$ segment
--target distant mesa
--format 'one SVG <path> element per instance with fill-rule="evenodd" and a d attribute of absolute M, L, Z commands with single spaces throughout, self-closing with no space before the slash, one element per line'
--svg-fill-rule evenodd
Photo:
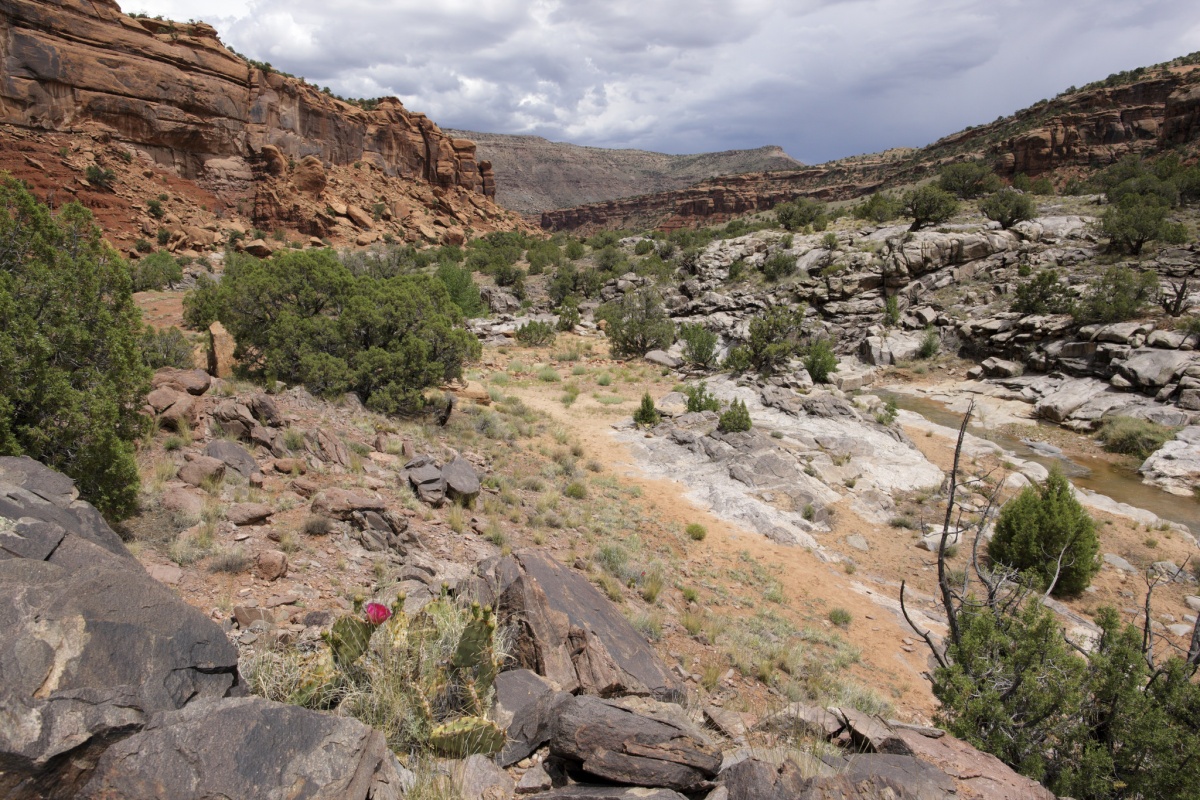
<path fill-rule="evenodd" d="M 552 142 L 542 137 L 498 134 L 446 129 L 447 134 L 474 140 L 478 157 L 491 163 L 498 178 L 496 201 L 506 208 L 528 214 L 639 195 L 681 189 L 706 179 L 720 176 L 796 169 L 805 166 L 778 146 L 770 145 L 754 149 L 678 155 L 633 149 L 611 149 Z"/>

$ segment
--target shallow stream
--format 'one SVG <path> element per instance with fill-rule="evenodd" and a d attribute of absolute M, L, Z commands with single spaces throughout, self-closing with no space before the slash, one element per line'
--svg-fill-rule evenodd
<path fill-rule="evenodd" d="M 1195 535 L 1200 535 L 1200 503 L 1190 498 L 1174 495 L 1144 483 L 1135 469 L 1111 463 L 1103 459 L 1076 454 L 1058 456 L 1047 454 L 997 430 L 968 425 L 968 431 L 978 437 L 992 442 L 1022 458 L 1039 463 L 1048 468 L 1057 465 L 1076 485 L 1107 496 L 1119 502 L 1151 511 L 1161 518 L 1186 525 Z M 884 399 L 894 399 L 897 407 L 920 415 L 931 422 L 955 429 L 961 425 L 962 415 L 947 408 L 940 402 L 924 397 L 884 390 L 871 392 Z"/>

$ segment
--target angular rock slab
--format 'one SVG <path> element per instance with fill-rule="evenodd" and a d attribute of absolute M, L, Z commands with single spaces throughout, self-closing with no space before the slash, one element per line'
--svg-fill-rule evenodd
<path fill-rule="evenodd" d="M 444 482 L 446 496 L 455 501 L 465 506 L 470 505 L 479 493 L 481 486 L 479 478 L 474 467 L 464 458 L 457 456 L 442 468 L 441 475 Z"/>
<path fill-rule="evenodd" d="M 728 800 L 881 800 L 945 800 L 956 797 L 954 782 L 938 769 L 910 756 L 880 755 L 863 755 L 836 764 L 840 774 L 804 778 L 798 766 L 789 760 L 778 766 L 753 758 L 747 759 L 728 768 L 721 776 L 722 786 L 728 791 Z"/>
<path fill-rule="evenodd" d="M 686 800 L 685 796 L 669 789 L 657 788 L 615 786 L 604 786 L 581 784 L 574 784 L 547 792 L 529 796 L 529 800 Z"/>
<path fill-rule="evenodd" d="M 671 700 L 684 696 L 682 684 L 616 607 L 584 577 L 534 550 L 522 549 L 509 556 L 486 560 L 479 565 L 470 591 L 482 603 L 494 607 L 502 624 L 516 624 L 518 632 L 513 653 L 518 664 L 554 681 L 562 690 L 605 696 L 636 694 Z"/>
<path fill-rule="evenodd" d="M 608 781 L 646 787 L 659 787 L 687 791 L 703 788 L 720 770 L 722 758 L 717 748 L 692 736 L 685 730 L 674 725 L 633 713 L 610 702 L 589 696 L 579 696 L 559 705 L 549 744 L 551 755 L 579 762 L 583 771 Z"/>
<path fill-rule="evenodd" d="M 193 703 L 181 710 L 160 714 L 142 731 L 110 747 L 101 758 L 93 776 L 78 796 L 81 800 L 107 800 L 111 798 L 159 798 L 163 800 L 207 800 L 211 798 L 261 798 L 265 800 L 369 800 L 399 800 L 403 795 L 401 770 L 381 734 L 353 719 L 319 713 L 258 698 L 244 698 Z"/>
<path fill-rule="evenodd" d="M 90 505 L 75 500 L 72 482 L 30 459 L 0 459 L 0 599 L 0 727 L 0 796 L 8 798 L 70 797 L 87 777 L 101 751 L 112 742 L 141 727 L 152 712 L 173 710 L 197 699 L 220 698 L 238 692 L 237 651 L 218 626 L 149 576 Z"/>

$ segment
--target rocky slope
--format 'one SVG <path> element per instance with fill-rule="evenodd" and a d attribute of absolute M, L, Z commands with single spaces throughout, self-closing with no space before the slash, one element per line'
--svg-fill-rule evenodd
<path fill-rule="evenodd" d="M 803 166 L 777 146 L 686 155 L 675 155 L 641 150 L 588 147 L 550 141 L 540 137 L 482 133 L 447 129 L 447 133 L 475 141 L 480 157 L 492 163 L 494 172 L 502 178 L 495 197 L 502 206 L 528 214 L 639 195 L 681 189 L 695 182 L 719 175 L 792 170 Z"/>
<path fill-rule="evenodd" d="M 895 151 L 846 159 L 785 174 L 755 174 L 709 180 L 690 188 L 544 212 L 540 222 L 546 230 L 574 230 L 664 228 L 718 224 L 743 214 L 769 209 L 779 202 L 799 195 L 830 199 L 850 199 L 879 189 L 911 183 L 936 172 L 944 163 L 965 158 L 987 158 L 1002 175 L 1055 173 L 1061 176 L 1113 162 L 1128 153 L 1150 153 L 1182 145 L 1193 148 L 1200 133 L 1200 67 L 1189 57 L 1116 80 L 1069 92 L 990 123 L 966 129 L 916 151 Z"/>
<path fill-rule="evenodd" d="M 209 25 L 127 17 L 112 0 L 43 2 L 14 1 L 3 5 L 0 23 L 3 78 L 0 82 L 0 115 L 6 152 L 20 151 L 0 165 L 35 184 L 41 194 L 117 210 L 105 222 L 111 236 L 157 223 L 142 213 L 156 186 L 182 179 L 197 187 L 181 196 L 190 219 L 177 221 L 198 229 L 231 217 L 268 232 L 281 227 L 304 235 L 353 242 L 365 231 L 410 240 L 456 241 L 474 233 L 517 226 L 519 221 L 490 202 L 496 190 L 490 164 L 476 160 L 474 143 L 445 134 L 425 115 L 407 110 L 394 98 L 384 98 L 370 111 L 339 101 L 300 80 L 258 67 L 224 48 Z M 112 170 L 111 177 L 97 187 L 86 181 L 86 167 Z M 351 215 L 336 209 L 352 205 L 363 213 Z M 339 231 L 339 217 L 349 224 Z"/>

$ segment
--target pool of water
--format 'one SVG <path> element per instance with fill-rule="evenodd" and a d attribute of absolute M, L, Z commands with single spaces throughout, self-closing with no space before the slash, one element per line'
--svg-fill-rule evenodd
<path fill-rule="evenodd" d="M 1075 455 L 1069 457 L 1049 455 L 1034 449 L 1020 440 L 996 431 L 969 425 L 967 430 L 977 437 L 991 441 L 1022 458 L 1050 467 L 1057 465 L 1076 485 L 1138 508 L 1149 510 L 1161 518 L 1186 525 L 1194 534 L 1200 535 L 1200 504 L 1191 498 L 1177 496 L 1143 483 L 1135 469 L 1111 463 L 1099 458 Z M 956 429 L 961 425 L 962 415 L 948 409 L 940 402 L 925 397 L 881 390 L 873 392 L 884 399 L 894 399 L 898 408 L 916 413 L 937 424 Z"/>

